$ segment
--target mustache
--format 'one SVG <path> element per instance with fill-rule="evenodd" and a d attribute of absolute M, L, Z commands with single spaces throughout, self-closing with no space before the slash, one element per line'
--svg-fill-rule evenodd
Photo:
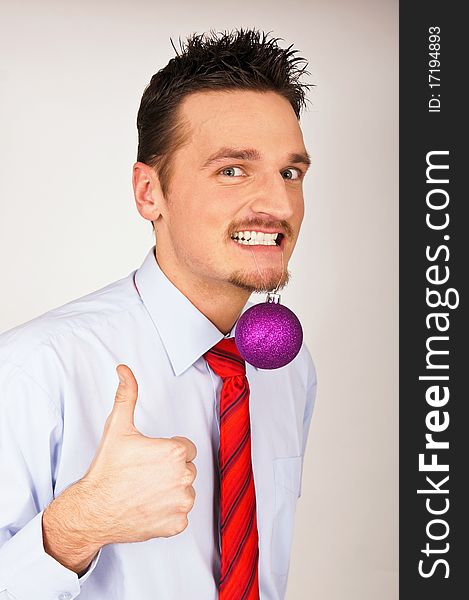
<path fill-rule="evenodd" d="M 274 229 L 280 231 L 285 237 L 289 239 L 293 237 L 293 229 L 287 221 L 283 220 L 273 220 L 267 221 L 264 219 L 258 218 L 254 218 L 249 221 L 242 224 L 236 225 L 230 228 L 230 236 L 237 231 L 247 231 L 265 228 L 268 229 Z"/>

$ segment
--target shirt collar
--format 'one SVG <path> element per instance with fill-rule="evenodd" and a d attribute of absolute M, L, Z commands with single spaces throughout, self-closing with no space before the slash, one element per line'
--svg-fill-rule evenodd
<path fill-rule="evenodd" d="M 136 271 L 134 281 L 141 298 L 160 336 L 176 376 L 182 373 L 218 342 L 225 337 L 234 337 L 236 325 L 226 336 L 190 302 L 188 298 L 168 279 L 159 266 L 155 257 L 155 246 L 148 253 L 141 267 Z M 243 310 L 247 310 L 253 303 L 247 303 Z"/>

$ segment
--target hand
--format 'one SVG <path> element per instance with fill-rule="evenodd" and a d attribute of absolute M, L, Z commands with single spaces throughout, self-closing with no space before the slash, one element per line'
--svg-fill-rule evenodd
<path fill-rule="evenodd" d="M 195 493 L 192 485 L 196 476 L 196 468 L 192 462 L 196 455 L 196 446 L 185 437 L 153 438 L 141 434 L 134 425 L 134 412 L 137 400 L 138 386 L 132 371 L 125 365 L 118 365 L 117 370 L 120 382 L 118 386 L 112 411 L 106 421 L 100 445 L 88 470 L 81 482 L 93 500 L 94 507 L 89 515 L 94 526 L 106 544 L 144 541 L 152 538 L 173 536 L 182 532 L 188 526 L 188 514 L 194 505 Z"/>

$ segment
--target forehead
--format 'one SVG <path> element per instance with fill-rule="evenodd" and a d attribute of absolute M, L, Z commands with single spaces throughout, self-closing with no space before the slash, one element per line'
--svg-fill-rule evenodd
<path fill-rule="evenodd" d="M 256 147 L 260 152 L 275 149 L 279 152 L 301 152 L 305 150 L 301 129 L 292 106 L 284 97 L 274 92 L 261 92 L 246 90 L 210 91 L 192 93 L 183 100 L 180 109 L 180 116 L 188 128 L 189 134 L 186 149 L 189 153 L 196 146 L 199 153 L 212 152 L 222 146 Z"/>

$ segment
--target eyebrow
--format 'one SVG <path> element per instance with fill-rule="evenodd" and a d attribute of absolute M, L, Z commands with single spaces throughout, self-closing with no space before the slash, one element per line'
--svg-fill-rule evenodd
<path fill-rule="evenodd" d="M 241 148 L 223 147 L 207 159 L 204 163 L 202 168 L 206 168 L 214 163 L 218 162 L 225 159 L 248 160 L 252 161 L 261 159 L 261 154 L 256 149 L 250 148 Z M 290 163 L 303 164 L 308 168 L 311 164 L 311 159 L 309 153 L 290 153 L 287 158 L 287 162 Z"/>

